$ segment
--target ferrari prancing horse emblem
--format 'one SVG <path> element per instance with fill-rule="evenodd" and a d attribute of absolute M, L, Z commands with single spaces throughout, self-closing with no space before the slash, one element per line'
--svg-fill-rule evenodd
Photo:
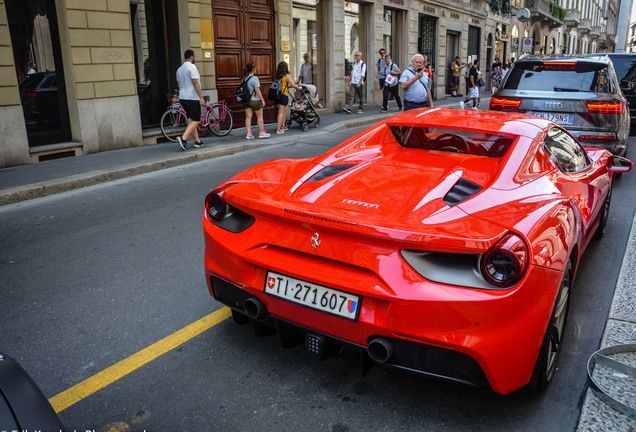
<path fill-rule="evenodd" d="M 319 238 L 319 234 L 316 232 L 311 238 L 311 242 L 314 250 L 319 246 L 321 242 Z"/>

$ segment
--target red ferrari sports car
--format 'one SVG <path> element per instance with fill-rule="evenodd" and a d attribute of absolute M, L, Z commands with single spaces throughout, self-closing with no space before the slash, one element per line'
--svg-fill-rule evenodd
<path fill-rule="evenodd" d="M 259 335 L 277 332 L 284 347 L 304 343 L 309 352 L 321 358 L 344 347 L 359 350 L 364 371 L 375 362 L 472 385 L 484 386 L 504 395 L 526 385 L 537 390 L 546 386 L 553 376 L 566 321 L 572 281 L 579 261 L 591 238 L 602 236 L 607 221 L 614 175 L 631 170 L 631 162 L 599 148 L 583 148 L 563 127 L 538 117 L 500 112 L 428 108 L 401 113 L 374 125 L 321 156 L 298 160 L 274 160 L 252 167 L 219 186 L 207 196 L 203 220 L 205 244 L 205 271 L 210 295 L 231 308 L 235 322 L 250 323 Z"/>

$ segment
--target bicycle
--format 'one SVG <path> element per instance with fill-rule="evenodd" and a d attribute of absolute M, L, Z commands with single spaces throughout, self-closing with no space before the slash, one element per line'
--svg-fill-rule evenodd
<path fill-rule="evenodd" d="M 201 108 L 206 112 L 202 112 L 201 120 L 197 127 L 202 132 L 206 127 L 214 134 L 218 136 L 225 136 L 229 134 L 233 127 L 233 120 L 232 113 L 225 101 L 220 101 L 210 104 L 207 103 L 211 100 L 209 96 L 203 96 L 207 106 Z M 169 141 L 176 142 L 176 137 L 184 133 L 188 123 L 187 116 L 176 95 L 171 97 L 171 103 L 161 117 L 160 126 L 162 133 Z"/>

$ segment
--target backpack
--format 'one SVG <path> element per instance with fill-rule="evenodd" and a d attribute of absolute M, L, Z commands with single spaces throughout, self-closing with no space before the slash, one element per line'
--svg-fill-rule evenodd
<path fill-rule="evenodd" d="M 250 92 L 248 87 L 247 84 L 249 81 L 253 76 L 254 75 L 251 75 L 247 77 L 247 78 L 243 80 L 236 90 L 235 95 L 237 101 L 241 102 L 245 102 L 249 101 L 252 96 L 253 92 L 254 91 Z"/>
<path fill-rule="evenodd" d="M 269 99 L 273 102 L 278 103 L 280 100 L 282 92 L 282 78 L 280 78 L 273 81 L 271 86 L 269 90 L 268 91 L 268 99 Z"/>

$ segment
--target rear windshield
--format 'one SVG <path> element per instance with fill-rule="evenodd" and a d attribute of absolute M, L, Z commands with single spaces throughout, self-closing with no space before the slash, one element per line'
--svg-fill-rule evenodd
<path fill-rule="evenodd" d="M 595 62 L 551 62 L 529 61 L 515 63 L 504 84 L 503 88 L 517 90 L 584 92 L 611 93 L 611 88 L 609 71 L 607 65 Z"/>
<path fill-rule="evenodd" d="M 24 91 L 27 90 L 32 90 L 36 88 L 42 80 L 43 80 L 44 76 L 40 74 L 35 74 L 31 75 L 28 75 L 26 79 L 21 83 L 20 84 L 20 89 Z"/>
<path fill-rule="evenodd" d="M 483 156 L 498 157 L 502 156 L 512 144 L 516 138 L 506 136 L 490 134 L 482 132 L 465 131 L 461 130 L 414 126 L 389 126 L 396 139 L 402 146 L 416 148 L 470 154 Z"/>

